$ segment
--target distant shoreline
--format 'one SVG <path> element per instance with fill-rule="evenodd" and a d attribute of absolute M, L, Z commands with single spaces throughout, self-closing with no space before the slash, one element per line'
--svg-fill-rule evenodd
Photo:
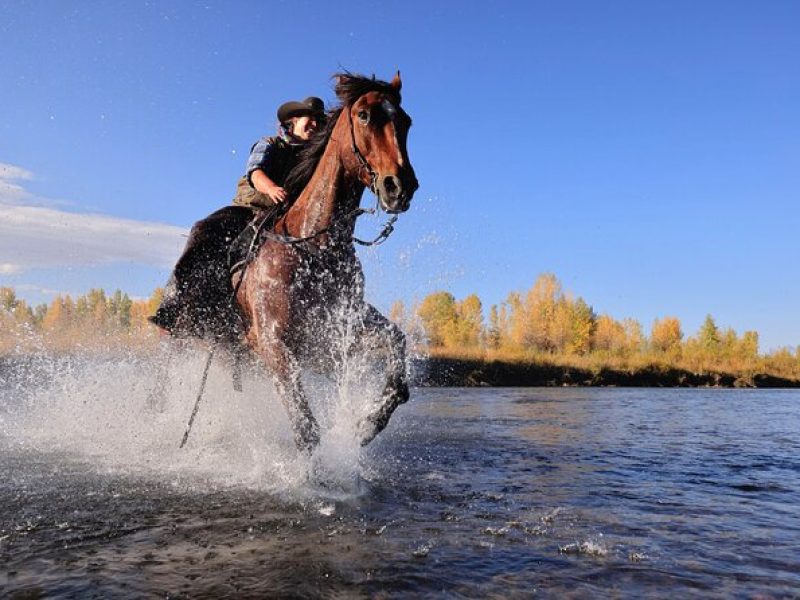
<path fill-rule="evenodd" d="M 628 370 L 601 367 L 593 369 L 539 362 L 491 360 L 435 356 L 414 358 L 411 362 L 411 384 L 420 387 L 651 387 L 689 388 L 708 387 L 733 388 L 800 388 L 800 380 L 792 379 L 764 373 L 741 375 L 713 371 L 699 373 L 668 366 L 650 365 Z M 31 375 L 36 375 L 33 380 L 38 380 L 81 357 L 81 353 L 34 354 L 0 355 L 0 382 L 20 386 Z M 88 354 L 108 361 L 123 360 L 137 354 L 93 353 Z"/>
<path fill-rule="evenodd" d="M 744 376 L 718 372 L 695 373 L 677 368 L 652 365 L 634 370 L 619 370 L 603 367 L 596 370 L 549 364 L 437 357 L 431 357 L 414 360 L 415 384 L 426 387 L 557 387 L 565 386 L 588 387 L 713 387 L 736 388 L 800 388 L 800 381 L 763 373 Z"/>

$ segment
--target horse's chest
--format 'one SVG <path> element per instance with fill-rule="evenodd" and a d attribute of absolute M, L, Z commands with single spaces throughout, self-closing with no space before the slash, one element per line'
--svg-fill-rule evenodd
<path fill-rule="evenodd" d="M 303 261 L 297 265 L 291 287 L 293 297 L 309 306 L 317 304 L 324 305 L 332 301 L 361 294 L 363 286 L 363 275 L 357 261 L 345 260 L 337 260 L 333 257 L 313 257 Z"/>
<path fill-rule="evenodd" d="M 291 286 L 291 310 L 294 324 L 304 324 L 303 329 L 310 331 L 312 336 L 317 332 L 321 333 L 332 323 L 345 319 L 348 308 L 359 302 L 363 297 L 363 275 L 357 261 L 348 261 L 325 259 L 303 261 L 296 270 Z"/>

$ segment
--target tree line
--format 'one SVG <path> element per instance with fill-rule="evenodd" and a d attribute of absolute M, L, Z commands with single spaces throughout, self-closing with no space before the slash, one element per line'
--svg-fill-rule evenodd
<path fill-rule="evenodd" d="M 507 360 L 546 361 L 585 367 L 600 366 L 632 370 L 653 363 L 699 372 L 716 371 L 739 373 L 769 372 L 800 379 L 800 347 L 779 349 L 768 354 L 759 354 L 759 337 L 757 331 L 745 331 L 740 334 L 730 327 L 720 327 L 712 315 L 708 314 L 697 332 L 687 335 L 678 316 L 664 316 L 654 320 L 647 331 L 638 320 L 627 318 L 619 319 L 607 314 L 597 314 L 586 301 L 567 292 L 554 274 L 546 273 L 539 276 L 529 290 L 510 292 L 502 304 L 490 306 L 487 314 L 479 297 L 473 293 L 459 301 L 448 291 L 434 291 L 408 310 L 402 302 L 396 302 L 391 309 L 391 317 L 420 341 L 421 350 L 443 356 Z"/>
<path fill-rule="evenodd" d="M 720 371 L 745 375 L 760 372 L 800 379 L 800 347 L 783 348 L 764 355 L 759 352 L 759 337 L 756 331 L 736 332 L 733 328 L 720 328 L 710 313 L 697 332 L 688 336 L 677 316 L 665 316 L 655 319 L 647 331 L 639 321 L 629 318 L 618 319 L 608 314 L 597 314 L 589 303 L 565 290 L 555 274 L 546 273 L 539 276 L 528 291 L 512 291 L 500 305 L 491 305 L 486 313 L 480 298 L 475 293 L 459 300 L 446 290 L 433 292 L 409 308 L 400 300 L 391 307 L 390 317 L 407 332 L 417 352 L 456 358 L 477 358 L 487 360 L 540 361 L 585 367 L 609 367 L 619 369 L 635 369 L 651 364 L 682 368 L 693 372 Z M 93 289 L 81 296 L 58 295 L 50 303 L 31 306 L 17 296 L 13 288 L 0 286 L 0 354 L 41 350 L 70 351 L 77 349 L 105 350 L 116 347 L 150 347 L 158 340 L 158 331 L 146 320 L 159 305 L 164 291 L 158 287 L 148 299 L 133 299 L 119 289 L 108 295 L 103 289 Z"/>
<path fill-rule="evenodd" d="M 18 296 L 13 288 L 0 286 L 0 354 L 45 350 L 66 351 L 78 349 L 109 349 L 114 347 L 147 346 L 157 340 L 158 334 L 147 319 L 159 305 L 163 292 L 160 287 L 147 299 L 131 299 L 127 293 L 117 290 L 109 295 L 102 289 L 92 289 L 86 294 L 73 298 L 68 294 L 56 296 L 51 303 L 32 306 Z"/>

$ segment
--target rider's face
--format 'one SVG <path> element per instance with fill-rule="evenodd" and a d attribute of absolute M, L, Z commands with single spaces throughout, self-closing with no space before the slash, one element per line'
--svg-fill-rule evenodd
<path fill-rule="evenodd" d="M 309 115 L 305 115 L 293 118 L 292 133 L 295 137 L 305 141 L 308 141 L 313 133 L 317 128 L 317 121 L 313 116 Z"/>

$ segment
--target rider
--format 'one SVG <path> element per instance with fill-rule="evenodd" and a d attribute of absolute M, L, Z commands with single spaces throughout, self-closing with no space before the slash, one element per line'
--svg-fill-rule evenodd
<path fill-rule="evenodd" d="M 308 97 L 303 102 L 291 101 L 282 104 L 276 113 L 280 124 L 278 136 L 262 137 L 252 146 L 245 173 L 237 185 L 237 194 L 233 202 L 237 205 L 263 208 L 286 202 L 286 192 L 282 186 L 288 174 L 296 163 L 299 153 L 319 125 L 323 124 L 325 116 L 323 101 L 316 97 Z"/>
<path fill-rule="evenodd" d="M 220 328 L 225 329 L 228 318 L 229 289 L 229 248 L 234 244 L 238 247 L 249 246 L 249 240 L 243 240 L 243 232 L 257 213 L 274 208 L 290 200 L 283 185 L 290 171 L 296 164 L 302 149 L 325 118 L 323 101 L 316 97 L 309 97 L 302 101 L 289 101 L 278 107 L 277 116 L 280 124 L 277 136 L 263 137 L 252 146 L 245 173 L 238 183 L 233 205 L 223 208 L 195 224 L 190 233 L 184 252 L 178 260 L 164 292 L 164 298 L 150 321 L 173 334 L 190 333 L 202 336 L 209 334 L 215 336 Z"/>

